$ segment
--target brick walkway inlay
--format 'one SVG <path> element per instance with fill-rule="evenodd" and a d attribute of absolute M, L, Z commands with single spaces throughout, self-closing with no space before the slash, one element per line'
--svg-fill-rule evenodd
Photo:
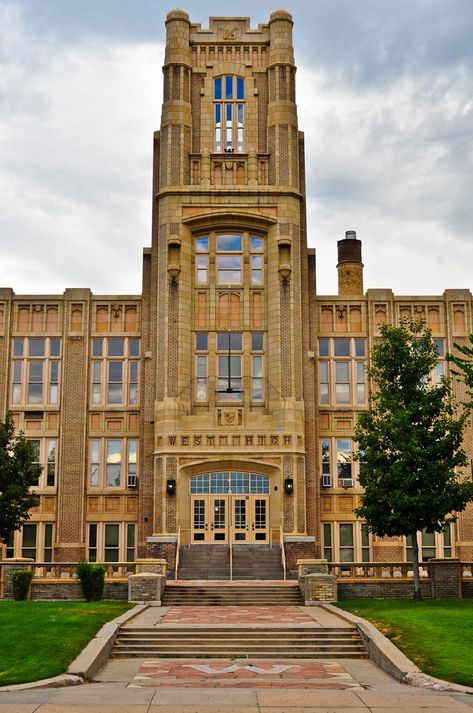
<path fill-rule="evenodd" d="M 282 660 L 253 659 L 219 660 L 206 661 L 202 659 L 161 660 L 145 661 L 129 686 L 133 687 L 212 688 L 241 687 L 262 688 L 271 687 L 312 689 L 319 688 L 337 690 L 344 690 L 360 686 L 356 680 L 338 663 L 333 661 L 295 660 L 286 659 Z"/>
<path fill-rule="evenodd" d="M 314 624 L 314 619 L 303 611 L 302 607 L 292 606 L 274 606 L 270 607 L 256 606 L 247 607 L 229 606 L 214 607 L 210 606 L 200 606 L 196 607 L 173 607 L 164 615 L 160 621 L 165 624 L 309 624 Z"/>

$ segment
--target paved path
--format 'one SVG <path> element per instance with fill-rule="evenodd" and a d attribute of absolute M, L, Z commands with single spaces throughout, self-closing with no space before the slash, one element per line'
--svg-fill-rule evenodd
<path fill-rule="evenodd" d="M 334 660 L 285 659 L 278 660 L 252 659 L 217 660 L 213 659 L 137 659 L 111 660 L 97 677 L 97 682 L 71 688 L 0 692 L 0 713 L 311 713 L 428 713 L 473 713 L 473 696 L 436 694 L 400 684 L 367 660 L 338 659 Z M 205 607 L 148 608 L 127 626 L 164 626 L 176 619 L 186 625 L 191 618 L 197 627 L 212 617 Z M 318 608 L 284 607 L 287 624 L 297 625 L 301 618 L 321 627 L 342 623 L 333 614 Z M 241 608 L 242 619 L 256 626 L 277 624 L 276 612 L 270 608 L 258 613 L 259 607 Z M 221 624 L 235 623 L 234 606 L 213 608 Z"/>

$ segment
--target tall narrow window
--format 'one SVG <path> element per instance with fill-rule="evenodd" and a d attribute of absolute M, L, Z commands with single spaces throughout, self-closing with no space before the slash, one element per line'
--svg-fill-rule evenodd
<path fill-rule="evenodd" d="M 263 356 L 252 356 L 252 400 L 257 401 L 263 401 Z"/>
<path fill-rule="evenodd" d="M 241 383 L 241 356 L 232 355 L 218 356 L 218 398 L 221 400 L 241 400 L 242 396 Z"/>
<path fill-rule="evenodd" d="M 34 456 L 34 461 L 35 465 L 40 464 L 41 462 L 41 441 L 38 439 L 31 439 L 30 442 L 33 448 Z M 38 486 L 39 484 L 39 475 L 35 480 L 35 482 L 31 485 Z"/>
<path fill-rule="evenodd" d="M 31 559 L 36 560 L 37 536 L 37 524 L 24 524 L 22 530 L 22 557 Z"/>
<path fill-rule="evenodd" d="M 358 361 L 356 363 L 357 393 L 357 403 L 362 404 L 366 402 L 366 397 L 365 374 L 365 366 L 364 362 Z"/>
<path fill-rule="evenodd" d="M 53 524 L 45 524 L 44 527 L 43 555 L 43 560 L 47 563 L 52 562 L 53 546 Z"/>
<path fill-rule="evenodd" d="M 123 372 L 123 361 L 110 361 L 108 364 L 108 374 L 107 397 L 107 404 L 122 404 Z"/>
<path fill-rule="evenodd" d="M 88 552 L 88 558 L 90 562 L 97 562 L 97 524 L 89 524 Z"/>
<path fill-rule="evenodd" d="M 224 152 L 244 151 L 244 78 L 228 75 L 223 77 L 214 78 L 214 126 L 215 148 L 216 152 L 226 151 Z M 224 136 L 221 135 L 224 128 Z"/>
<path fill-rule="evenodd" d="M 43 373 L 44 361 L 29 361 L 28 388 L 28 393 L 27 402 L 30 404 L 39 404 L 43 402 Z"/>
<path fill-rule="evenodd" d="M 21 398 L 22 371 L 23 367 L 23 363 L 20 361 L 15 361 L 13 365 L 13 376 L 12 399 L 12 404 L 20 404 L 22 399 Z"/>
<path fill-rule="evenodd" d="M 353 524 L 345 523 L 341 523 L 339 526 L 339 546 L 340 562 L 354 562 L 354 547 Z"/>
<path fill-rule="evenodd" d="M 208 237 L 197 237 L 194 242 L 196 257 L 196 280 L 197 284 L 207 284 L 209 280 L 208 268 L 209 264 L 209 241 Z"/>
<path fill-rule="evenodd" d="M 126 547 L 126 562 L 134 562 L 135 558 L 135 524 L 127 524 Z"/>
<path fill-rule="evenodd" d="M 371 558 L 370 555 L 370 535 L 367 523 L 361 523 L 361 552 L 362 562 L 369 562 Z"/>
<path fill-rule="evenodd" d="M 197 374 L 196 385 L 196 401 L 207 401 L 208 397 L 207 384 L 207 355 L 198 355 L 196 358 L 196 370 Z"/>
<path fill-rule="evenodd" d="M 330 439 L 321 439 L 321 461 L 322 483 L 322 487 L 329 487 L 332 485 L 331 472 L 331 460 L 330 443 Z"/>
<path fill-rule="evenodd" d="M 49 397 L 49 404 L 58 404 L 58 384 L 59 362 L 57 361 L 51 361 L 50 364 Z"/>
<path fill-rule="evenodd" d="M 93 375 L 92 398 L 92 404 L 101 404 L 101 395 L 102 375 L 101 377 L 102 369 L 102 363 L 97 361 L 92 364 Z"/>
<path fill-rule="evenodd" d="M 350 363 L 343 361 L 335 361 L 335 399 L 337 404 L 341 404 L 350 403 Z"/>
<path fill-rule="evenodd" d="M 108 439 L 106 443 L 106 487 L 119 487 L 121 483 L 121 440 L 117 439 Z"/>
<path fill-rule="evenodd" d="M 350 439 L 337 439 L 337 454 L 338 474 L 338 478 L 342 485 L 352 480 L 352 461 L 351 444 Z"/>
<path fill-rule="evenodd" d="M 106 524 L 105 527 L 104 559 L 105 562 L 119 562 L 119 524 Z"/>
<path fill-rule="evenodd" d="M 128 439 L 128 455 L 127 482 L 136 482 L 137 470 L 137 439 Z"/>
<path fill-rule="evenodd" d="M 329 361 L 319 361 L 319 398 L 321 404 L 329 404 Z"/>
<path fill-rule="evenodd" d="M 56 463 L 57 439 L 47 439 L 47 464 L 46 468 L 47 472 L 47 481 L 46 483 L 48 487 L 54 487 L 56 482 Z"/>
<path fill-rule="evenodd" d="M 324 559 L 330 562 L 333 561 L 332 535 L 332 527 L 331 523 L 324 523 L 323 528 Z"/>
<path fill-rule="evenodd" d="M 91 487 L 99 487 L 100 460 L 100 445 L 101 441 L 98 439 L 91 439 L 90 464 L 90 483 Z"/>

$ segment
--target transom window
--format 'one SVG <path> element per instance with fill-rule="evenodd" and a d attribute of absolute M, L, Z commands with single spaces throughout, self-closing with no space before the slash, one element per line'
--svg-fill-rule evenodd
<path fill-rule="evenodd" d="M 214 83 L 214 116 L 215 150 L 219 152 L 242 152 L 244 147 L 244 81 L 242 77 L 228 75 L 215 78 Z"/>
<path fill-rule="evenodd" d="M 231 472 L 217 472 L 213 473 L 208 473 L 192 477 L 190 483 L 190 494 L 269 494 L 269 489 L 270 481 L 268 476 L 253 473 Z"/>

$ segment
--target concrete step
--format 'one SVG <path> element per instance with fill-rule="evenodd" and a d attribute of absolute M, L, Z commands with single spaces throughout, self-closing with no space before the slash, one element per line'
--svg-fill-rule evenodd
<path fill-rule="evenodd" d="M 121 627 L 112 651 L 112 657 L 117 658 L 135 657 L 216 658 L 240 657 L 247 658 L 357 658 L 368 656 L 357 629 L 348 627 L 344 628 L 321 629 L 313 627 L 262 628 L 258 627 L 213 627 L 170 626 L 165 625 L 151 629 L 137 629 Z"/>
<path fill-rule="evenodd" d="M 230 545 L 193 545 L 189 547 L 180 547 L 178 579 L 207 579 L 228 578 L 230 570 Z M 244 579 L 283 579 L 283 570 L 281 560 L 281 552 L 279 546 L 271 547 L 267 545 L 233 545 L 232 549 L 233 561 L 233 577 Z"/>

